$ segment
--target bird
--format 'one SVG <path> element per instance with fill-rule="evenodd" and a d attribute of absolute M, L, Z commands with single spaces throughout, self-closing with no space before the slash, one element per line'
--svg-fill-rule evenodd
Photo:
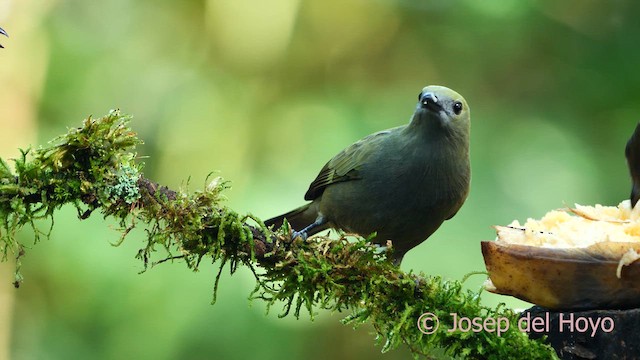
<path fill-rule="evenodd" d="M 1 34 L 8 37 L 8 35 L 6 31 L 4 29 L 0 28 L 0 34 Z M 5 47 L 0 44 L 0 48 L 4 48 Z"/>
<path fill-rule="evenodd" d="M 631 137 L 628 141 L 625 148 L 625 155 L 632 180 L 632 188 L 630 196 L 631 205 L 632 209 L 637 203 L 640 198 L 640 123 L 638 123 Z"/>
<path fill-rule="evenodd" d="M 292 238 L 300 236 L 304 239 L 325 229 L 332 228 L 367 237 L 375 233 L 374 243 L 384 247 L 390 239 L 393 263 L 398 266 L 407 252 L 427 239 L 446 221 L 454 217 L 465 201 L 469 193 L 471 174 L 469 153 L 470 123 L 470 110 L 464 98 L 455 91 L 443 86 L 431 85 L 423 88 L 420 92 L 415 110 L 408 124 L 372 134 L 350 145 L 328 161 L 310 185 L 304 197 L 309 203 L 288 212 L 265 221 L 265 225 L 274 229 L 280 228 L 285 218 L 293 230 Z"/>

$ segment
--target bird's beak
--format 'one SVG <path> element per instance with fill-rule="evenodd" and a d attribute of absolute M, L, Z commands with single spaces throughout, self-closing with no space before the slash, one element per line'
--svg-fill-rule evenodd
<path fill-rule="evenodd" d="M 430 92 L 426 92 L 420 97 L 420 101 L 421 107 L 435 112 L 439 112 L 442 108 L 442 107 L 435 94 L 434 94 Z"/>

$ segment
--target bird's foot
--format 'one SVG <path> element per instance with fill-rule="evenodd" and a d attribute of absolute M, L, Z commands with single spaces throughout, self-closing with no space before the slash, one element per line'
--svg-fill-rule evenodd
<path fill-rule="evenodd" d="M 293 231 L 291 237 L 292 240 L 298 238 L 296 237 L 301 237 L 303 241 L 306 241 L 308 237 L 308 235 L 306 231 L 303 230 L 299 232 L 297 231 Z"/>
<path fill-rule="evenodd" d="M 300 237 L 305 241 L 306 241 L 308 237 L 308 233 L 315 228 L 322 225 L 326 223 L 326 222 L 325 218 L 321 215 L 319 215 L 314 222 L 301 230 L 299 232 L 292 229 L 292 237 L 290 238 L 294 239 L 298 237 Z M 313 235 L 316 232 L 312 232 Z"/>
<path fill-rule="evenodd" d="M 374 244 L 376 249 L 375 250 L 377 254 L 379 254 L 386 253 L 388 250 L 388 248 L 385 244 L 385 246 L 377 244 Z"/>

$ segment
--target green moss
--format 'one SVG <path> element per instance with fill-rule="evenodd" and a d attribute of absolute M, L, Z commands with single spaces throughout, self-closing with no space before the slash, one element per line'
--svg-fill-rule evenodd
<path fill-rule="evenodd" d="M 4 260 L 9 254 L 17 258 L 15 285 L 21 283 L 20 262 L 25 244 L 17 242 L 16 231 L 27 225 L 33 228 L 37 239 L 43 234 L 35 225 L 34 220 L 53 216 L 54 211 L 65 204 L 74 204 L 81 219 L 90 216 L 95 209 L 119 220 L 124 233 L 117 246 L 137 224 L 144 224 L 147 235 L 146 242 L 137 254 L 145 268 L 171 260 L 180 261 L 195 272 L 203 259 L 221 263 L 214 290 L 214 302 L 220 276 L 225 266 L 233 274 L 239 266 L 248 266 L 256 276 L 256 286 L 250 297 L 267 301 L 269 309 L 284 303 L 280 316 L 299 315 L 303 310 L 313 316 L 318 309 L 350 312 L 343 322 L 355 326 L 365 323 L 373 324 L 384 352 L 406 343 L 416 356 L 427 355 L 435 349 L 443 349 L 448 354 L 476 359 L 511 358 L 546 359 L 556 356 L 552 349 L 540 342 L 530 340 L 514 326 L 504 333 L 447 331 L 454 327 L 452 314 L 471 318 L 504 317 L 516 325 L 517 315 L 508 309 L 483 307 L 478 293 L 463 290 L 461 283 L 423 274 L 403 273 L 387 259 L 387 254 L 363 238 L 346 238 L 334 239 L 318 236 L 306 241 L 291 238 L 287 224 L 273 233 L 263 222 L 251 215 L 240 215 L 222 204 L 222 193 L 230 184 L 216 177 L 202 190 L 192 192 L 170 190 L 144 178 L 141 172 L 142 165 L 136 161 L 135 146 L 141 142 L 127 125 L 131 118 L 113 111 L 100 119 L 85 119 L 82 128 L 72 129 L 48 147 L 23 151 L 21 157 L 14 161 L 14 169 L 0 159 L 0 248 Z M 436 333 L 427 335 L 418 330 L 418 319 L 425 312 L 434 313 L 441 321 Z"/>

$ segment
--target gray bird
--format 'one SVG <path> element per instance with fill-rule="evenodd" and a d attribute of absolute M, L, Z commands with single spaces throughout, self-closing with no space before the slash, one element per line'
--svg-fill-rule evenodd
<path fill-rule="evenodd" d="M 470 111 L 463 97 L 451 89 L 440 86 L 426 86 L 418 96 L 418 103 L 409 124 L 372 134 L 346 148 L 330 160 L 322 169 L 305 194 L 305 199 L 311 202 L 285 214 L 267 220 L 265 224 L 279 229 L 285 217 L 293 229 L 298 230 L 293 236 L 307 237 L 330 227 L 365 236 L 376 232 L 375 243 L 386 246 L 387 240 L 392 240 L 394 263 L 399 265 L 405 253 L 425 240 L 440 227 L 444 221 L 452 218 L 458 211 L 468 195 L 470 180 L 469 143 L 470 125 Z"/>

